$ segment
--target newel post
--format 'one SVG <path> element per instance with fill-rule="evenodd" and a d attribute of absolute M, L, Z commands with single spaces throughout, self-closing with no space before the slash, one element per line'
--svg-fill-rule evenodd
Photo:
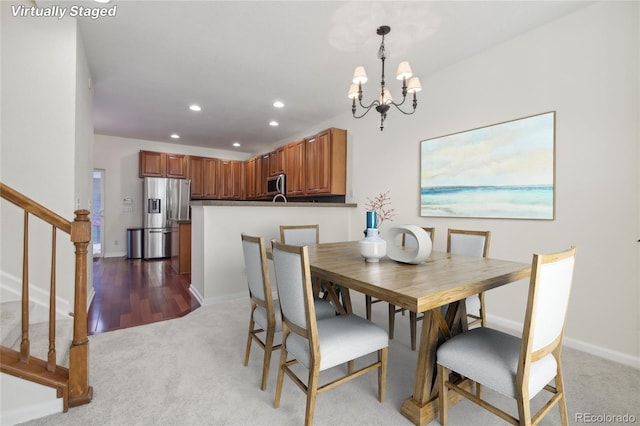
<path fill-rule="evenodd" d="M 69 354 L 69 405 L 73 407 L 91 402 L 93 390 L 89 383 L 88 377 L 89 367 L 89 349 L 87 333 L 87 259 L 88 249 L 91 239 L 91 224 L 88 210 L 77 210 L 71 228 L 71 240 L 75 246 L 75 279 L 74 312 L 74 326 L 73 339 Z"/>

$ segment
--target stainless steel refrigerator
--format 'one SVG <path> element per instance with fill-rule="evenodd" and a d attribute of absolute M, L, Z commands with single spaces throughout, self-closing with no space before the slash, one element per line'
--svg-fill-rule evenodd
<path fill-rule="evenodd" d="M 143 258 L 148 259 L 170 257 L 171 253 L 171 223 L 175 220 L 190 220 L 190 179 L 152 178 L 146 177 L 143 182 L 144 206 L 143 225 L 144 231 Z"/>

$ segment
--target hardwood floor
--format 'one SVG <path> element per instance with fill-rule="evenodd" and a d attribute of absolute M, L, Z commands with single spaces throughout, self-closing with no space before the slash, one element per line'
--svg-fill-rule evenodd
<path fill-rule="evenodd" d="M 112 258 L 100 258 L 93 261 L 93 284 L 96 293 L 88 312 L 88 334 L 95 334 L 183 316 L 199 307 L 199 303 L 189 291 L 190 274 L 177 274 L 171 269 L 170 260 L 153 260 L 145 261 L 138 259 Z"/>

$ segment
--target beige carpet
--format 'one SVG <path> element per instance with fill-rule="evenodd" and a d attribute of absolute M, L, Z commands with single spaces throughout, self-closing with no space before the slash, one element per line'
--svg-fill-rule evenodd
<path fill-rule="evenodd" d="M 272 360 L 268 388 L 264 392 L 259 389 L 263 351 L 254 344 L 248 368 L 243 366 L 249 308 L 248 300 L 242 299 L 218 305 L 202 307 L 183 318 L 90 336 L 90 383 L 94 388 L 94 399 L 90 404 L 26 423 L 32 425 L 298 425 L 304 422 L 305 395 L 286 377 L 280 409 L 273 407 L 279 351 Z M 409 349 L 408 316 L 397 315 L 396 338 L 390 343 L 387 398 L 383 404 L 377 401 L 377 373 L 370 373 L 318 396 L 314 424 L 319 425 L 407 425 L 411 424 L 398 412 L 403 400 L 411 394 L 417 354 Z M 576 416 L 586 412 L 595 415 L 632 415 L 640 423 L 640 371 L 573 350 L 564 349 L 564 360 L 569 414 L 572 424 L 582 424 Z M 471 403 L 465 401 L 450 409 L 450 425 L 496 425 L 505 423 Z M 514 402 L 486 389 L 485 394 L 489 399 L 515 414 Z M 386 327 L 386 304 L 374 304 L 374 321 Z M 560 424 L 558 411 L 555 407 L 541 424 L 546 425 Z M 362 315 L 365 298 L 353 293 L 354 308 Z M 342 366 L 321 374 L 321 380 L 328 380 L 343 370 Z M 542 402 L 536 397 L 533 404 L 538 408 Z"/>

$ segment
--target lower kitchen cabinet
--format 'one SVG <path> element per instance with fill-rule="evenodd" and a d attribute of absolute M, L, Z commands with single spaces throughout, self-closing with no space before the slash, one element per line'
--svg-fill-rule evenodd
<path fill-rule="evenodd" d="M 172 226 L 171 257 L 171 267 L 176 273 L 183 274 L 187 274 L 191 273 L 191 223 L 189 222 L 175 221 Z"/>

